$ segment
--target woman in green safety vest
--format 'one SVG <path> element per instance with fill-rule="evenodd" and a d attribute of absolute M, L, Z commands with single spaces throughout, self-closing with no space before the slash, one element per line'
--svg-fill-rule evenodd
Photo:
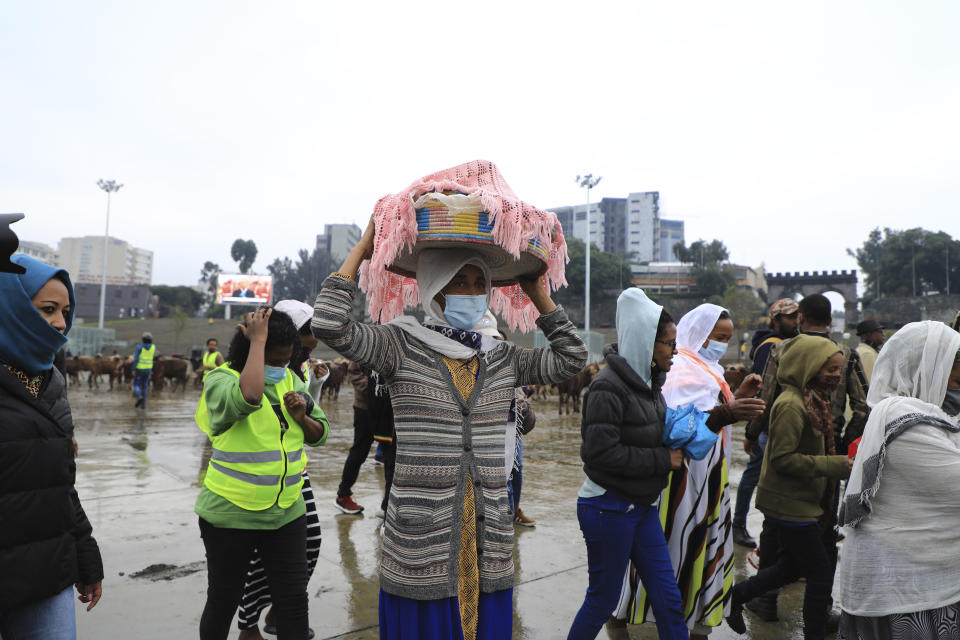
<path fill-rule="evenodd" d="M 239 603 L 251 552 L 259 549 L 277 615 L 279 640 L 308 639 L 308 615 L 305 505 L 301 494 L 306 458 L 302 447 L 323 445 L 328 435 L 328 422 L 321 409 L 311 402 L 309 411 L 305 384 L 286 367 L 299 343 L 297 331 L 289 315 L 267 308 L 248 314 L 231 342 L 226 363 L 207 374 L 195 421 L 212 441 L 212 453 L 195 507 L 206 552 L 208 575 L 207 599 L 200 621 L 200 640 L 225 640 Z"/>

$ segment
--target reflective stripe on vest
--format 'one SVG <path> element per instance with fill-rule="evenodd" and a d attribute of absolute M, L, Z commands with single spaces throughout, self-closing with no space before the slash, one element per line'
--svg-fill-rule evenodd
<path fill-rule="evenodd" d="M 203 367 L 209 367 L 212 369 L 217 367 L 216 362 L 218 356 L 220 355 L 218 351 L 208 352 L 203 355 L 202 362 Z M 206 376 L 210 371 L 203 371 L 203 377 L 207 377 Z"/>
<path fill-rule="evenodd" d="M 154 357 L 156 350 L 156 346 L 152 344 L 150 345 L 145 345 L 141 348 L 137 364 L 136 365 L 136 369 L 141 370 L 153 370 L 154 361 Z"/>
<path fill-rule="evenodd" d="M 244 509 L 258 511 L 277 505 L 286 509 L 299 499 L 306 464 L 302 428 L 289 414 L 282 403 L 279 409 L 289 428 L 284 432 L 277 414 L 266 397 L 261 398 L 261 407 L 217 436 L 212 434 L 205 396 L 202 396 L 196 414 L 197 425 L 211 438 L 213 449 L 204 481 L 207 488 Z M 274 386 L 279 399 L 294 389 L 293 372 L 288 370 L 285 378 Z M 215 369 L 227 371 L 239 380 L 239 373 L 225 364 Z"/>

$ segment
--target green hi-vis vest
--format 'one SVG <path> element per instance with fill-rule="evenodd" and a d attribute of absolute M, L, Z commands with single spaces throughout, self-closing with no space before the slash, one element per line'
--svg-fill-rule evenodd
<path fill-rule="evenodd" d="M 212 369 L 217 367 L 216 361 L 219 354 L 218 350 L 213 352 L 208 352 L 203 355 L 202 362 L 203 367 L 209 367 Z M 203 377 L 205 378 L 210 371 L 203 371 Z"/>
<path fill-rule="evenodd" d="M 302 428 L 289 414 L 281 401 L 279 409 L 288 427 L 284 433 L 279 416 L 265 395 L 259 409 L 218 435 L 212 435 L 205 397 L 201 397 L 195 416 L 198 426 L 211 440 L 213 448 L 205 476 L 204 486 L 238 506 L 251 511 L 265 510 L 275 504 L 287 509 L 300 497 L 307 457 L 303 451 L 304 439 Z M 279 399 L 294 389 L 293 374 L 288 368 L 285 379 L 275 385 Z M 240 374 L 225 364 L 217 367 L 239 378 Z"/>
<path fill-rule="evenodd" d="M 156 347 L 154 344 L 150 344 L 141 348 L 138 360 L 136 364 L 136 369 L 141 370 L 152 370 L 154 365 L 154 356 L 156 351 Z"/>

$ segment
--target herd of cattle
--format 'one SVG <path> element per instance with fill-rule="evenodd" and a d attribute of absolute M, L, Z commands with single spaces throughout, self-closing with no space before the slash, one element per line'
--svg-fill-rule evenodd
<path fill-rule="evenodd" d="M 77 356 L 66 359 L 65 363 L 67 376 L 71 385 L 80 385 L 82 374 L 86 373 L 88 387 L 100 389 L 101 384 L 108 384 L 110 390 L 130 388 L 133 378 L 133 357 L 116 355 L 108 357 L 98 356 Z M 185 390 L 189 384 L 198 389 L 202 386 L 201 359 L 175 355 L 155 358 L 151 381 L 154 392 L 158 393 L 169 384 L 171 390 Z M 558 397 L 558 414 L 579 413 L 582 393 L 604 365 L 590 364 L 569 380 L 556 385 L 534 386 L 531 393 L 531 401 L 548 400 L 554 391 Z M 327 362 L 311 359 L 310 365 L 316 372 L 322 363 L 329 369 L 329 376 L 323 385 L 322 398 L 338 401 L 340 388 L 346 380 L 349 362 L 341 358 Z M 736 364 L 726 367 L 724 377 L 734 391 L 748 372 L 744 365 Z"/>

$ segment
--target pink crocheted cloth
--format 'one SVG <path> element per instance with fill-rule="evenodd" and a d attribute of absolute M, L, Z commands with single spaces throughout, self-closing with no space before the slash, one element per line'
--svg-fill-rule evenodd
<path fill-rule="evenodd" d="M 493 226 L 492 232 L 495 243 L 517 258 L 530 239 L 539 238 L 543 246 L 549 247 L 549 258 L 544 278 L 551 292 L 566 285 L 565 265 L 568 260 L 566 244 L 561 227 L 554 213 L 537 208 L 517 198 L 494 164 L 488 161 L 477 160 L 422 177 L 399 193 L 385 196 L 376 203 L 373 216 L 376 230 L 372 259 L 361 267 L 359 283 L 368 298 L 370 316 L 385 323 L 402 314 L 404 307 L 418 305 L 421 299 L 416 280 L 387 270 L 401 251 L 413 247 L 417 238 L 417 223 L 413 200 L 426 192 L 452 190 L 467 194 L 479 193 L 481 203 Z M 491 294 L 491 308 L 514 330 L 527 331 L 534 327 L 539 313 L 519 285 L 494 288 Z"/>

